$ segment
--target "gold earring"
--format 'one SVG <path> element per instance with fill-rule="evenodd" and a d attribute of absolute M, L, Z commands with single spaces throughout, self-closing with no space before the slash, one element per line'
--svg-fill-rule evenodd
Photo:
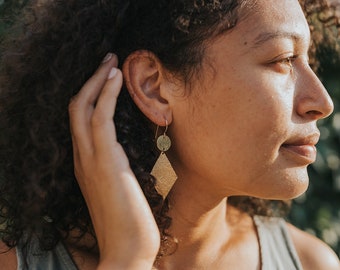
<path fill-rule="evenodd" d="M 157 127 L 155 136 L 157 148 L 161 151 L 160 155 L 157 160 L 151 172 L 151 173 L 156 179 L 156 183 L 155 187 L 159 194 L 160 194 L 165 198 L 168 194 L 173 185 L 177 179 L 177 176 L 170 162 L 165 153 L 171 146 L 171 142 L 170 138 L 166 134 L 168 127 L 168 123 L 166 119 L 166 125 L 164 133 L 157 138 L 158 126 Z"/>

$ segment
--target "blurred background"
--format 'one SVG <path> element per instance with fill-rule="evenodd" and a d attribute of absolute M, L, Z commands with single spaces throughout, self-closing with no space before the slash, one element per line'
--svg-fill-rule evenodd
<path fill-rule="evenodd" d="M 300 228 L 313 234 L 320 238 L 333 248 L 340 258 L 340 35 L 339 30 L 333 24 L 340 24 L 340 8 L 340 0 L 329 0 L 335 8 L 332 12 L 322 12 L 309 16 L 309 20 L 313 27 L 313 40 L 315 40 L 315 46 L 311 49 L 317 56 L 319 63 L 314 65 L 320 78 L 328 90 L 333 100 L 335 108 L 334 113 L 328 118 L 320 122 L 319 126 L 321 133 L 321 139 L 317 146 L 318 148 L 318 155 L 317 160 L 313 165 L 309 167 L 310 181 L 310 186 L 306 193 L 293 201 L 292 209 L 288 220 Z M 10 25 L 13 19 L 28 0 L 0 0 L 0 43 L 3 35 Z"/>

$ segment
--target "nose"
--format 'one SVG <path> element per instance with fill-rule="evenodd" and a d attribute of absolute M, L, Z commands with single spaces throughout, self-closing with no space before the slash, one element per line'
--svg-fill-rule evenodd
<path fill-rule="evenodd" d="M 325 118 L 330 115 L 333 111 L 334 107 L 333 103 L 327 91 L 319 79 L 310 67 L 307 64 L 304 69 L 298 74 L 296 86 L 297 87 L 296 102 L 296 110 L 299 116 L 309 120 L 316 120 L 320 119 Z"/>

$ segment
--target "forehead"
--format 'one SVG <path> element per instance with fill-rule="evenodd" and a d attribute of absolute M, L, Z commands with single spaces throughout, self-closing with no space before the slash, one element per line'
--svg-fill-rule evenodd
<path fill-rule="evenodd" d="M 310 34 L 308 25 L 298 1 L 299 0 L 257 0 L 255 6 L 248 12 L 248 16 L 237 25 L 235 30 L 239 30 L 242 34 L 242 42 L 248 42 L 255 46 L 259 46 L 269 40 L 277 38 L 289 38 L 296 42 L 298 41 L 302 41 L 309 45 Z"/>

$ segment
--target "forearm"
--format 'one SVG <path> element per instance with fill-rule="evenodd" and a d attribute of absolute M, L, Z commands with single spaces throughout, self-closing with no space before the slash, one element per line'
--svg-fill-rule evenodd
<path fill-rule="evenodd" d="M 145 259 L 135 258 L 132 253 L 129 253 L 130 256 L 127 256 L 126 260 L 122 260 L 121 257 L 119 260 L 115 261 L 111 259 L 108 259 L 101 261 L 97 268 L 97 270 L 123 270 L 121 269 L 128 270 L 148 270 L 153 268 L 154 260 L 155 259 Z"/>

